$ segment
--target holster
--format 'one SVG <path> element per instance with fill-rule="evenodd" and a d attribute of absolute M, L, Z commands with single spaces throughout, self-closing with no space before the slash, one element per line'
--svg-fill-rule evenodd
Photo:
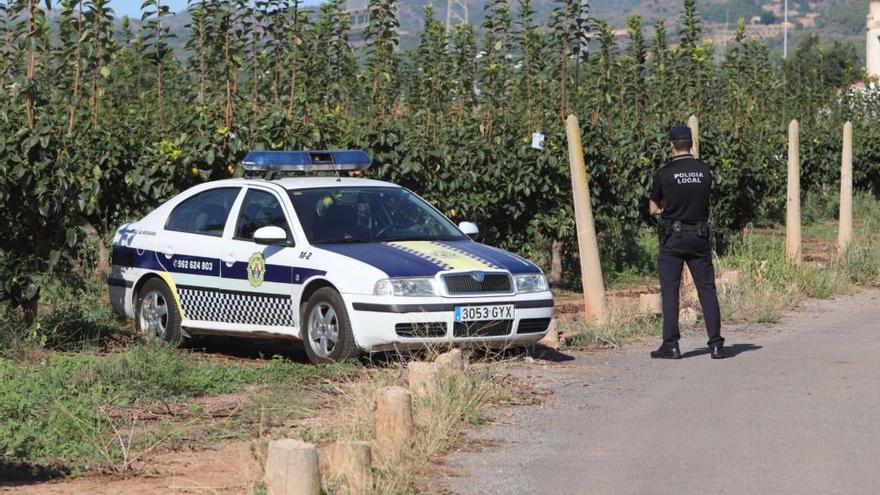
<path fill-rule="evenodd" d="M 656 225 L 659 245 L 663 246 L 671 234 L 672 233 L 671 224 L 666 220 L 659 218 Z"/>
<path fill-rule="evenodd" d="M 698 237 L 708 239 L 711 234 L 711 225 L 707 222 L 698 222 L 696 225 L 697 233 Z"/>

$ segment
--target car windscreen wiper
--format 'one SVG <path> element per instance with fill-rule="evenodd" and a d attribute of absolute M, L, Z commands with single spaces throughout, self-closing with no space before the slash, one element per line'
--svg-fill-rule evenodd
<path fill-rule="evenodd" d="M 333 244 L 356 243 L 361 243 L 376 242 L 376 240 L 371 239 L 348 237 L 350 238 L 341 238 L 327 239 L 323 239 L 312 241 L 312 244 Z"/>
<path fill-rule="evenodd" d="M 391 242 L 414 241 L 446 241 L 461 240 L 461 238 L 454 237 L 428 236 L 399 236 L 395 237 L 392 237 L 377 239 L 377 241 L 382 242 Z"/>

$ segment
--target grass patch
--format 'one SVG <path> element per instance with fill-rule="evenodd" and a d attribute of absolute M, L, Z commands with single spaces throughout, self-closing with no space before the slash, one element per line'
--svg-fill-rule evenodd
<path fill-rule="evenodd" d="M 429 397 L 414 400 L 413 407 L 415 430 L 411 445 L 392 458 L 373 457 L 373 488 L 368 493 L 391 495 L 423 492 L 427 488 L 420 485 L 427 475 L 437 474 L 440 467 L 436 461 L 460 444 L 468 428 L 483 426 L 487 420 L 487 409 L 506 400 L 515 394 L 505 376 L 499 373 L 499 363 L 471 365 L 462 373 L 444 380 L 436 394 Z M 394 385 L 406 387 L 406 372 L 402 366 L 389 369 L 367 369 L 368 379 L 351 380 L 329 384 L 329 395 L 335 398 L 331 413 L 298 429 L 301 440 L 320 444 L 341 441 L 372 441 L 375 437 L 373 413 L 378 392 L 385 387 Z M 323 493 L 337 493 L 335 481 L 324 474 L 322 481 Z"/>
<path fill-rule="evenodd" d="M 105 355 L 83 352 L 72 354 L 54 354 L 34 363 L 21 363 L 0 357 L 0 453 L 12 458 L 43 463 L 58 462 L 70 465 L 74 471 L 98 467 L 116 467 L 118 462 L 131 457 L 128 451 L 140 448 L 152 438 L 167 436 L 173 425 L 158 425 L 120 442 L 119 428 L 132 426 L 130 419 L 145 404 L 156 401 L 164 403 L 187 402 L 199 397 L 237 392 L 249 385 L 284 386 L 294 396 L 296 386 L 309 377 L 321 377 L 352 370 L 353 364 L 320 368 L 276 358 L 261 366 L 243 364 L 213 363 L 201 356 L 160 346 L 136 346 L 115 354 Z"/>

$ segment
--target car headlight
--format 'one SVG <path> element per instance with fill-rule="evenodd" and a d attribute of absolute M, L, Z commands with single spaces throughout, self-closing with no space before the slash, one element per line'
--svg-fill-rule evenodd
<path fill-rule="evenodd" d="M 516 291 L 519 293 L 523 293 L 540 292 L 548 290 L 547 280 L 543 274 L 516 274 L 514 278 L 516 286 Z"/>
<path fill-rule="evenodd" d="M 432 278 L 395 278 L 393 279 L 383 279 L 376 283 L 374 287 L 374 295 L 397 296 L 429 296 L 438 295 Z"/>

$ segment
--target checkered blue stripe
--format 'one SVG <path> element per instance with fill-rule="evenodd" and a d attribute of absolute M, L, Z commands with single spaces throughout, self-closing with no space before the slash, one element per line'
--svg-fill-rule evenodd
<path fill-rule="evenodd" d="M 294 322 L 293 302 L 290 296 L 264 294 L 254 295 L 183 288 L 178 290 L 184 313 L 188 319 L 203 321 L 214 321 L 228 323 L 273 326 L 292 326 Z"/>

